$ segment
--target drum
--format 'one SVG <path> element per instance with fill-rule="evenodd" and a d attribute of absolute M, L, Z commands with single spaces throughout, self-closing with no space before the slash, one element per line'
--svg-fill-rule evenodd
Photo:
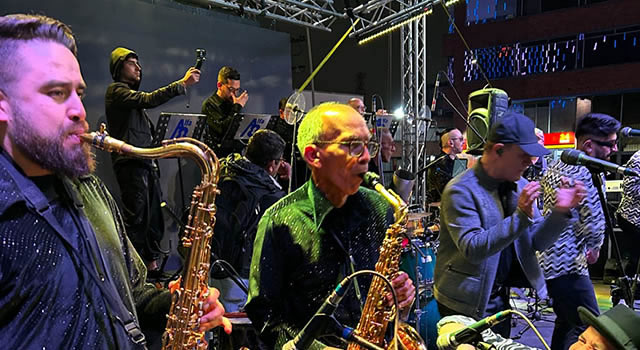
<path fill-rule="evenodd" d="M 422 285 L 427 285 L 432 286 L 433 282 L 433 276 L 435 265 L 435 261 L 436 257 L 431 242 L 426 242 L 421 239 L 412 239 L 408 245 L 403 250 L 401 260 L 400 269 L 408 274 L 417 286 Z"/>
<path fill-rule="evenodd" d="M 405 225 L 407 236 L 413 239 L 420 239 L 428 241 L 433 241 L 438 239 L 439 235 L 439 219 L 430 213 L 424 212 L 416 212 L 407 214 L 407 222 Z"/>
<path fill-rule="evenodd" d="M 426 242 L 420 239 L 413 239 L 410 244 L 403 251 L 401 258 L 401 262 L 400 269 L 406 272 L 414 282 L 418 293 L 418 299 L 413 305 L 417 308 L 410 314 L 409 323 L 415 327 L 427 344 L 429 349 L 435 349 L 437 334 L 437 329 L 436 325 L 440 318 L 436 301 L 433 295 L 433 280 L 436 257 L 434 247 L 434 242 Z"/>
<path fill-rule="evenodd" d="M 418 238 L 424 236 L 424 221 L 429 217 L 429 213 L 409 213 L 407 217 L 407 222 L 405 225 L 406 232 L 409 237 L 414 238 Z"/>

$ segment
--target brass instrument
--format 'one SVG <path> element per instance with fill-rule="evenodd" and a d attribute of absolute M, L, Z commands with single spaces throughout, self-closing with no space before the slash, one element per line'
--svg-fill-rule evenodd
<path fill-rule="evenodd" d="M 116 152 L 137 158 L 154 159 L 173 157 L 185 157 L 193 159 L 198 165 L 201 171 L 201 182 L 193 191 L 188 221 L 182 241 L 184 248 L 190 248 L 183 274 L 171 288 L 172 302 L 163 339 L 163 350 L 186 349 L 207 349 L 207 344 L 203 332 L 199 331 L 199 319 L 202 314 L 203 306 L 209 295 L 208 278 L 210 266 L 210 243 L 215 222 L 215 197 L 219 193 L 217 186 L 219 175 L 219 166 L 218 159 L 214 152 L 203 143 L 191 138 L 181 138 L 163 141 L 161 147 L 151 148 L 139 148 L 108 136 L 102 123 L 100 131 L 81 135 L 83 141 L 97 148 L 110 152 Z"/>
<path fill-rule="evenodd" d="M 394 192 L 386 189 L 376 179 L 378 175 L 368 172 L 365 176 L 365 182 L 371 184 L 377 192 L 383 196 L 394 208 L 394 217 L 395 221 L 387 230 L 380 251 L 379 259 L 375 266 L 375 271 L 380 273 L 392 280 L 398 273 L 402 246 L 401 246 L 408 210 L 406 203 Z M 397 311 L 395 305 L 388 306 L 385 296 L 388 292 L 386 285 L 381 278 L 374 276 L 370 286 L 359 324 L 356 329 L 357 334 L 370 342 L 384 348 L 384 338 L 388 324 L 395 316 Z M 417 332 L 407 324 L 403 323 L 398 326 L 398 335 L 402 348 L 411 350 L 426 349 L 425 343 Z M 361 350 L 360 346 L 350 342 L 347 350 Z M 389 350 L 395 346 L 395 338 L 389 345 Z"/>

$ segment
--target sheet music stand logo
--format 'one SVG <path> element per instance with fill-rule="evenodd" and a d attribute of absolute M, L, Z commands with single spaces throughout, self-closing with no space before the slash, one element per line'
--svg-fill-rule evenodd
<path fill-rule="evenodd" d="M 184 119 L 180 119 L 178 123 L 172 133 L 170 137 L 170 139 L 178 138 L 183 137 L 187 137 L 189 133 L 189 130 L 192 124 L 192 122 L 190 119 L 186 119 L 182 118 Z"/>
<path fill-rule="evenodd" d="M 265 119 L 258 118 L 254 118 L 246 127 L 242 132 L 239 137 L 243 139 L 251 137 L 255 132 L 265 126 Z"/>

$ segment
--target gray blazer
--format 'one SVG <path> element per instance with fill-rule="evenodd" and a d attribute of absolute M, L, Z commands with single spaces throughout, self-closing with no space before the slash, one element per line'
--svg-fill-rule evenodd
<path fill-rule="evenodd" d="M 442 196 L 440 244 L 436 261 L 434 276 L 434 293 L 438 302 L 462 314 L 478 319 L 486 316 L 485 311 L 495 279 L 501 251 L 513 242 L 518 260 L 528 281 L 542 294 L 546 294 L 544 281 L 535 253 L 548 247 L 558 238 L 570 217 L 555 210 L 544 220 L 536 209 L 533 220 L 517 208 L 511 216 L 505 218 L 498 192 L 499 181 L 488 176 L 479 161 L 475 166 L 456 177 L 448 184 Z M 509 201 L 515 209 L 521 189 L 529 182 L 523 178 L 517 181 L 517 189 Z"/>

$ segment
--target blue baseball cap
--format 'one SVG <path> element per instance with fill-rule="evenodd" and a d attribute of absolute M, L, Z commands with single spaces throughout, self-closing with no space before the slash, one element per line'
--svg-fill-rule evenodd
<path fill-rule="evenodd" d="M 515 112 L 509 112 L 505 113 L 500 120 L 491 127 L 487 140 L 494 143 L 513 144 L 517 144 L 524 152 L 533 157 L 540 157 L 549 154 L 550 150 L 539 144 L 535 131 L 535 126 L 532 120 L 525 115 Z"/>

